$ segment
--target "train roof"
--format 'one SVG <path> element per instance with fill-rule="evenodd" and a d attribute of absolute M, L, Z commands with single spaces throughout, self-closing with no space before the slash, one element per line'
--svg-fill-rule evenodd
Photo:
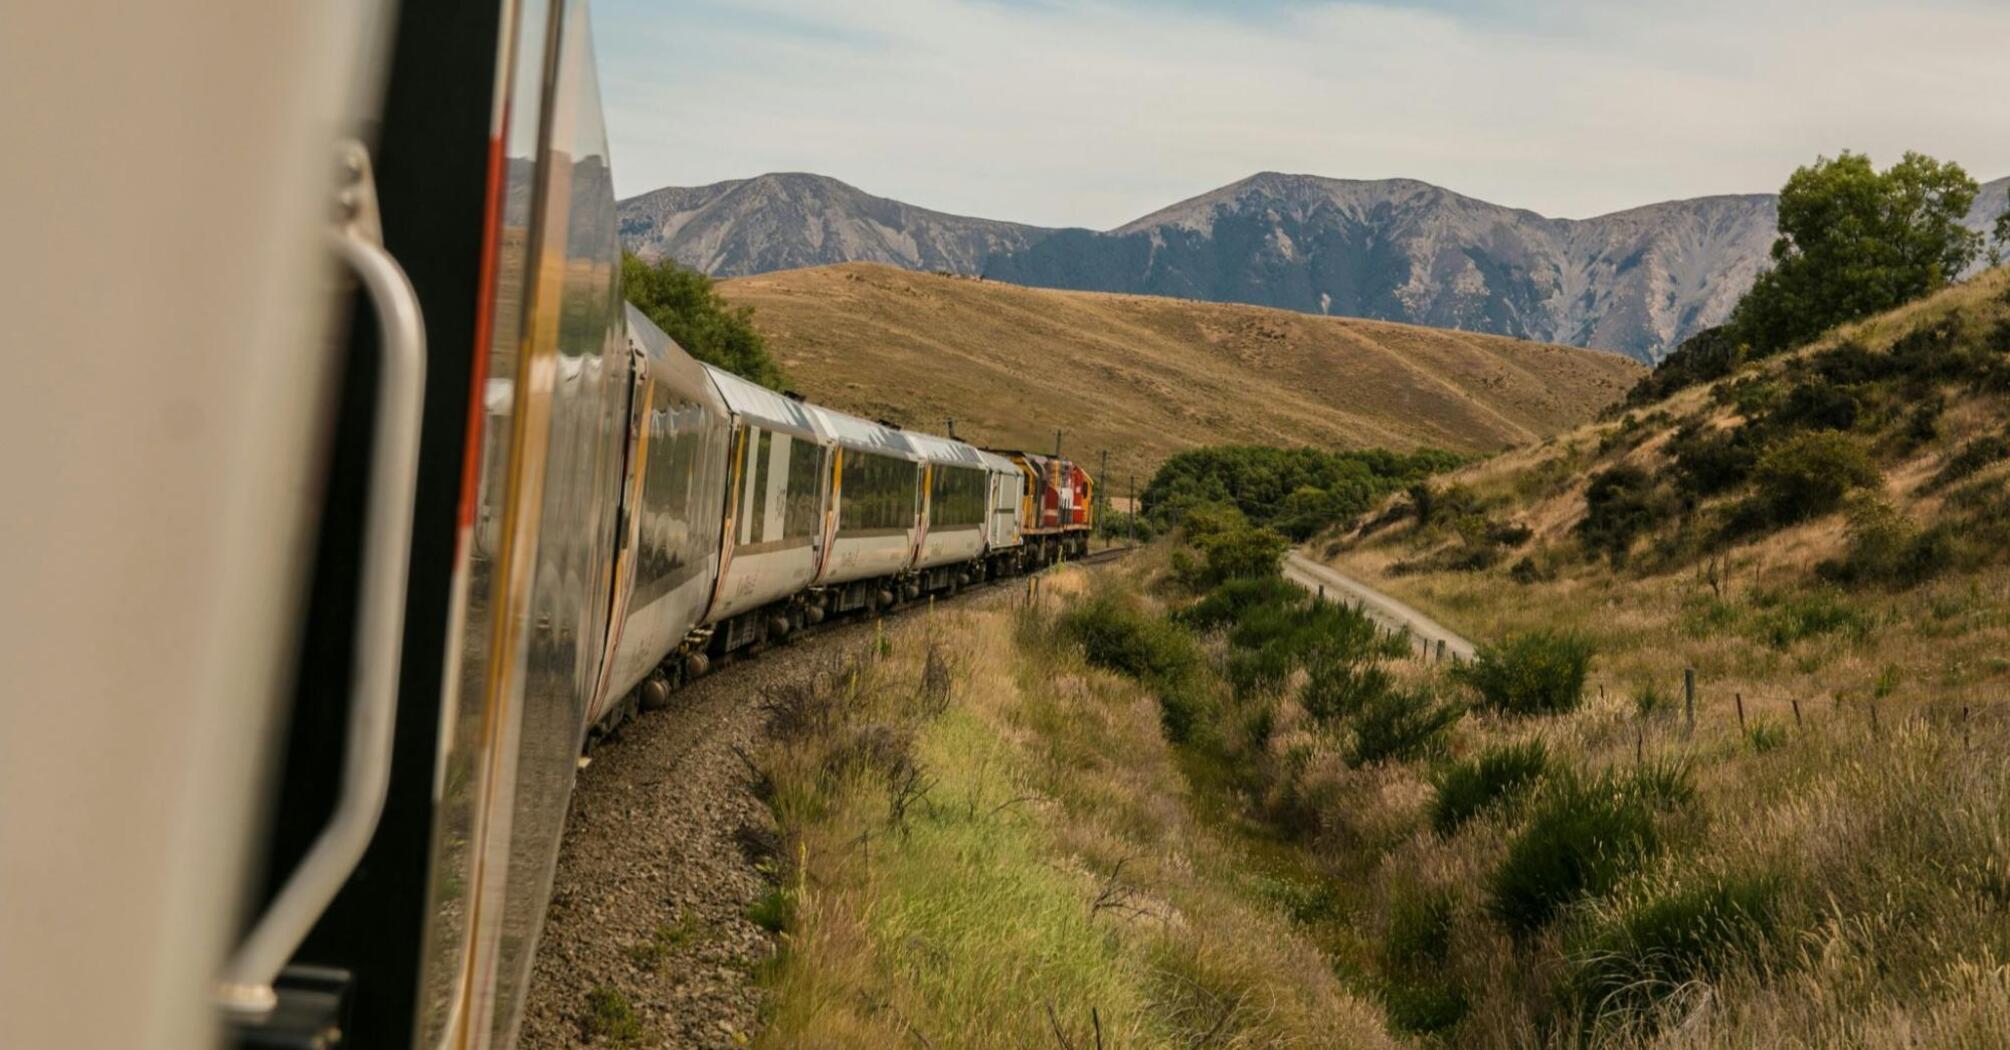
<path fill-rule="evenodd" d="M 978 449 L 959 440 L 916 432 L 902 432 L 910 445 L 923 460 L 930 463 L 981 468 L 985 466 L 983 455 Z"/>
<path fill-rule="evenodd" d="M 623 304 L 626 308 L 627 334 L 632 346 L 641 351 L 648 363 L 649 374 L 657 385 L 674 391 L 705 406 L 708 411 L 723 413 L 724 409 L 717 384 L 710 380 L 703 365 L 688 354 L 633 304 Z M 491 378 L 491 391 L 497 380 Z"/>
<path fill-rule="evenodd" d="M 1016 475 L 1020 473 L 1017 466 L 1009 457 L 990 450 L 977 449 L 979 460 L 984 466 L 996 472 Z"/>
<path fill-rule="evenodd" d="M 841 447 L 913 460 L 922 458 L 905 433 L 895 428 L 823 406 L 805 403 L 801 406 L 815 425 L 818 434 L 825 440 Z"/>
<path fill-rule="evenodd" d="M 793 433 L 814 439 L 821 435 L 812 417 L 811 406 L 759 385 L 713 365 L 707 363 L 704 367 L 730 411 L 764 429 Z"/>

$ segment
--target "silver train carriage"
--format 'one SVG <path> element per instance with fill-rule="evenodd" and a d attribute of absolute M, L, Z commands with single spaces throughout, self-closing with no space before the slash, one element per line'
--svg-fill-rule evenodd
<path fill-rule="evenodd" d="M 0 1044 L 91 1048 L 322 1045 L 478 1050 L 514 1045 L 582 745 L 709 664 L 832 614 L 878 608 L 1026 566 L 1028 478 L 1011 459 L 788 399 L 697 363 L 623 300 L 615 202 L 587 10 L 582 0 L 311 1 L 226 13 L 194 0 L 164 0 L 103 20 L 54 4 L 26 14 L 46 84 L 15 93 L 72 100 L 65 122 L 40 122 L 16 137 L 30 200 L 59 200 L 131 156 L 174 155 L 164 178 L 71 208 L 9 216 L 19 255 L 80 266 L 75 251 L 141 231 L 142 279 L 107 303 L 28 285 L 11 307 L 31 331 L 63 333 L 0 398 L 20 431 L 63 439 L 9 481 L 23 541 L 0 612 L 34 629 L 6 636 L 21 695 L 116 695 L 145 680 L 145 704 L 0 708 L 0 852 L 34 862 L 0 869 L 0 897 L 82 903 L 12 932 L 13 981 L 0 982 Z M 85 381 L 74 362 L 158 376 L 155 389 Z M 96 340 L 106 317 L 147 339 Z M 109 60 L 136 75 L 109 81 L 92 73 Z M 10 804 L 53 793 L 66 809 Z M 133 1009 L 101 1009 L 111 985 Z M 128 829 L 79 839 L 77 826 Z M 176 265 L 197 243 L 204 266 Z"/>

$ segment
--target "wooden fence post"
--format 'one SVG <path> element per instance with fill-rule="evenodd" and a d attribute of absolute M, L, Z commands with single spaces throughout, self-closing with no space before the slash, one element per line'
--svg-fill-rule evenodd
<path fill-rule="evenodd" d="M 1797 698 L 1790 698 L 1790 702 L 1797 730 L 1802 729 L 1802 718 L 1800 706 Z"/>
<path fill-rule="evenodd" d="M 1744 707 L 1742 700 L 1742 693 L 1737 691 L 1734 695 L 1739 725 L 1741 733 L 1746 732 L 1746 723 Z"/>
<path fill-rule="evenodd" d="M 1695 672 L 1693 668 L 1684 668 L 1684 681 L 1686 733 L 1692 736 L 1695 722 L 1695 709 L 1696 693 Z"/>

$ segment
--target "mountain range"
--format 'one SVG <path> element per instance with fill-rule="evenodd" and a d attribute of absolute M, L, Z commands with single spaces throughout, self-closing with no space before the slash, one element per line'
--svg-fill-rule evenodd
<path fill-rule="evenodd" d="M 1548 218 L 1409 179 L 1355 180 L 1264 172 L 1105 231 L 1049 228 L 935 212 L 870 194 L 827 176 L 787 172 L 690 188 L 668 187 L 619 202 L 620 233 L 625 246 L 646 258 L 668 257 L 721 277 L 857 261 L 1001 280 L 1036 287 L 1169 296 L 1418 324 L 1610 350 L 1651 364 L 1696 331 L 1720 323 L 1766 263 L 1778 214 L 1773 194 L 1713 196 L 1659 203 L 1582 220 Z M 2010 177 L 1985 184 L 1967 223 L 1983 230 L 2005 209 Z"/>

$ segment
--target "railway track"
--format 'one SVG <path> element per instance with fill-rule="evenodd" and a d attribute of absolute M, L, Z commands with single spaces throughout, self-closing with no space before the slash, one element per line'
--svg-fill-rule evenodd
<path fill-rule="evenodd" d="M 770 889 L 756 845 L 771 835 L 766 808 L 749 788 L 742 756 L 760 745 L 763 714 L 751 698 L 770 687 L 819 670 L 833 645 L 868 642 L 875 630 L 873 617 L 859 617 L 818 624 L 757 655 L 725 664 L 675 693 L 670 709 L 635 719 L 596 744 L 574 790 L 553 881 L 550 911 L 537 949 L 521 1041 L 522 1050 L 558 1050 L 607 1041 L 608 1026 L 628 1016 L 648 1046 L 726 1048 L 744 1046 L 759 1017 L 758 967 L 774 951 L 772 937 L 749 919 L 747 910 Z M 1007 599 L 1024 575 L 976 584 L 941 602 L 947 607 Z M 1094 566 L 1115 562 L 1134 547 L 1099 550 L 1073 563 Z M 929 602 L 917 600 L 888 611 L 888 620 L 926 612 Z"/>

